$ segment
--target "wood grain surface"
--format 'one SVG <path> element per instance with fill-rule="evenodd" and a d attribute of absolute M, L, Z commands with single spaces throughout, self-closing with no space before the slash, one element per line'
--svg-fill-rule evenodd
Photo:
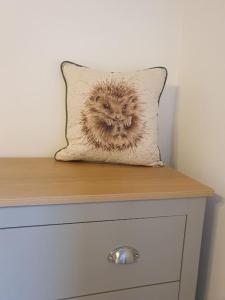
<path fill-rule="evenodd" d="M 0 158 L 0 207 L 9 206 L 58 204 L 79 203 L 139 200 L 164 199 L 194 197 L 203 197 L 210 196 L 214 193 L 212 189 L 188 177 L 169 167 L 155 168 L 139 166 L 132 166 L 78 162 L 58 162 L 51 158 Z"/>

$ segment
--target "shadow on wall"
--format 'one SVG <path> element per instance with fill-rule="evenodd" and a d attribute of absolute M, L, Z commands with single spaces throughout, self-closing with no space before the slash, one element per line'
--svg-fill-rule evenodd
<path fill-rule="evenodd" d="M 216 227 L 216 221 L 219 209 L 225 203 L 225 199 L 218 195 L 214 195 L 214 196 L 207 199 L 205 218 L 202 243 L 199 270 L 199 274 L 197 290 L 197 295 L 196 300 L 201 300 L 206 299 L 210 268 L 212 255 L 211 256 L 212 248 L 214 243 Z"/>
<path fill-rule="evenodd" d="M 174 165 L 173 156 L 174 151 L 173 146 L 174 146 L 175 126 L 175 118 L 177 99 L 177 92 L 178 88 L 173 86 L 166 86 L 164 91 L 160 100 L 159 109 L 159 145 L 161 152 L 162 160 L 166 163 L 164 164 L 172 166 Z"/>

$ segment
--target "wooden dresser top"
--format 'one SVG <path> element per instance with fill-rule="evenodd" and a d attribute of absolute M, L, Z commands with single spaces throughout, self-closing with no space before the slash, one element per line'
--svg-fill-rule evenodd
<path fill-rule="evenodd" d="M 77 203 L 100 202 L 132 200 L 158 199 L 196 197 L 203 197 L 213 195 L 213 190 L 206 186 L 168 167 L 158 168 L 104 164 L 76 162 L 58 162 L 51 158 L 0 158 L 0 207 L 11 206 L 60 204 Z"/>

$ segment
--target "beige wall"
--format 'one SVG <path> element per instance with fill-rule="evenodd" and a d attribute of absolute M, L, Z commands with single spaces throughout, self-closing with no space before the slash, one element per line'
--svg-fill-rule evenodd
<path fill-rule="evenodd" d="M 0 2 L 0 80 L 1 84 L 0 95 L 0 156 L 52 156 L 56 150 L 65 144 L 64 133 L 65 114 L 64 93 L 64 85 L 59 68 L 61 61 L 70 60 L 91 67 L 108 70 L 130 70 L 162 65 L 166 66 L 169 71 L 168 83 L 176 86 L 178 79 L 178 54 L 181 25 L 180 21 L 179 0 L 53 0 L 7 0 Z"/>
<path fill-rule="evenodd" d="M 184 6 L 183 29 L 183 41 L 181 54 L 180 75 L 180 83 L 179 104 L 177 116 L 177 132 L 175 152 L 175 160 L 177 168 L 184 172 L 200 180 L 214 188 L 217 195 L 208 203 L 199 283 L 199 300 L 225 300 L 225 294 L 225 178 L 225 0 L 190 0 L 185 2 Z"/>

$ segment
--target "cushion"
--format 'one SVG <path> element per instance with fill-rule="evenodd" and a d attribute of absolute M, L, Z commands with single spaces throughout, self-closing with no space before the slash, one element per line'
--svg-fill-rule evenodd
<path fill-rule="evenodd" d="M 163 67 L 157 67 L 131 72 L 109 72 L 99 71 L 78 65 L 71 62 L 66 61 L 61 64 L 62 73 L 66 86 L 66 134 L 67 146 L 55 153 L 56 160 L 68 161 L 77 160 L 118 163 L 137 165 L 156 166 L 162 166 L 158 144 L 158 108 L 159 100 L 166 82 L 167 74 L 167 70 Z"/>

